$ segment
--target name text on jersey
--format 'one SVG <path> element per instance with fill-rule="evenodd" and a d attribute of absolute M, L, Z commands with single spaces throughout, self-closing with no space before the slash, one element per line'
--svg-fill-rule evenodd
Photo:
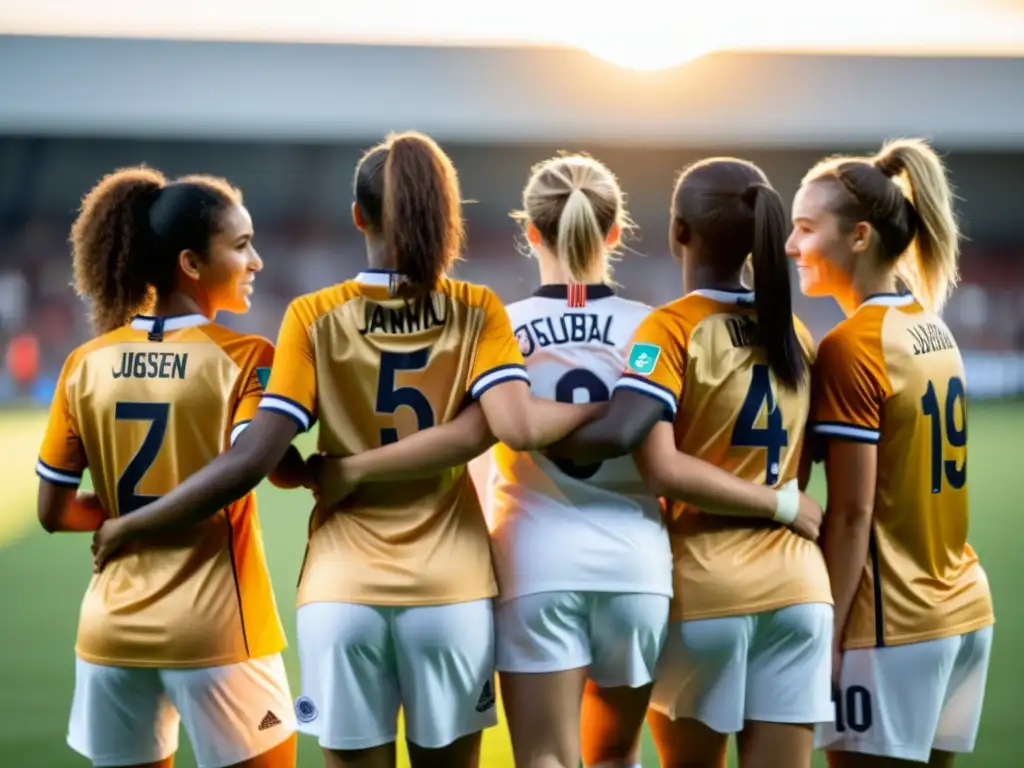
<path fill-rule="evenodd" d="M 183 379 L 186 373 L 188 353 L 162 352 L 124 352 L 121 357 L 120 368 L 112 367 L 111 372 L 113 378 Z"/>
<path fill-rule="evenodd" d="M 941 326 L 936 323 L 929 322 L 913 326 L 907 329 L 914 341 L 913 350 L 913 355 L 921 355 L 939 351 L 954 349 L 956 345 L 951 336 Z"/>
<path fill-rule="evenodd" d="M 538 347 L 543 348 L 553 345 L 573 343 L 591 343 L 598 342 L 612 347 L 617 346 L 611 336 L 612 325 L 614 317 L 610 315 L 603 317 L 593 313 L 570 312 L 556 317 L 538 318 L 517 327 L 514 331 L 520 346 L 520 350 L 524 357 L 529 356 Z"/>
<path fill-rule="evenodd" d="M 443 301 L 437 301 L 432 298 L 425 300 L 414 300 L 395 306 L 386 306 L 370 302 L 366 302 L 364 314 L 364 327 L 358 330 L 361 335 L 378 333 L 391 334 L 401 334 L 414 333 L 445 325 L 447 318 L 447 304 Z"/>

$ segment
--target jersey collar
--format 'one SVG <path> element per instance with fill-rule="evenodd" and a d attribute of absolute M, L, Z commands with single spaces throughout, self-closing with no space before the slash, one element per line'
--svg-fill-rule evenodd
<path fill-rule="evenodd" d="M 881 306 L 898 307 L 907 306 L 914 303 L 915 299 L 913 295 L 909 294 L 889 293 L 880 293 L 868 296 L 862 303 L 861 306 Z"/>
<path fill-rule="evenodd" d="M 697 289 L 691 293 L 725 304 L 748 305 L 754 302 L 754 292 L 749 290 L 701 289 Z"/>
<path fill-rule="evenodd" d="M 568 284 L 546 284 L 540 286 L 533 294 L 535 297 L 568 300 Z M 586 285 L 586 297 L 587 301 L 611 297 L 615 295 L 615 291 L 611 286 L 602 283 Z"/>
<path fill-rule="evenodd" d="M 132 320 L 130 325 L 132 329 L 152 332 L 158 325 L 163 332 L 168 332 L 208 324 L 212 321 L 200 314 L 186 314 L 160 317 L 137 315 Z"/>
<path fill-rule="evenodd" d="M 355 281 L 363 285 L 389 287 L 404 279 L 403 275 L 397 271 L 380 269 L 368 269 L 362 271 L 356 276 Z"/>

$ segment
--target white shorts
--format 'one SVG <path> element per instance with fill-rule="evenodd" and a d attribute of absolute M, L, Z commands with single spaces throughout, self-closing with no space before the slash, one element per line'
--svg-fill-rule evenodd
<path fill-rule="evenodd" d="M 807 603 L 751 615 L 676 622 L 671 624 L 665 650 L 658 664 L 650 707 L 672 719 L 693 718 L 720 733 L 739 733 L 747 720 L 778 723 L 809 724 L 832 720 L 831 683 L 831 648 L 833 608 L 825 603 Z"/>
<path fill-rule="evenodd" d="M 275 748 L 296 732 L 288 680 L 280 653 L 229 665 L 200 668 L 132 668 L 98 665 L 77 658 L 75 687 L 67 739 L 69 746 L 98 766 L 134 765 L 162 761 L 178 750 L 179 722 L 183 724 L 200 768 L 220 768 L 248 760 Z"/>
<path fill-rule="evenodd" d="M 348 603 L 308 603 L 297 610 L 297 632 L 303 694 L 294 704 L 300 732 L 318 737 L 321 747 L 334 750 L 362 750 L 396 741 L 399 708 L 404 709 L 407 741 L 426 749 L 440 748 L 497 724 L 496 698 L 494 684 L 494 634 L 492 600 L 486 599 L 445 605 L 408 607 L 367 605 Z"/>
<path fill-rule="evenodd" d="M 818 749 L 853 752 L 928 763 L 932 749 L 961 753 L 973 752 L 980 721 L 994 629 L 989 626 L 968 634 L 897 646 L 844 651 L 840 681 L 841 689 L 835 708 L 835 720 L 818 727 L 815 742 Z"/>
<path fill-rule="evenodd" d="M 525 673 L 546 673 L 589 667 L 588 677 L 601 687 L 639 687 L 652 683 L 654 669 L 665 642 L 668 624 L 669 597 L 655 594 L 583 592 L 542 592 L 522 596 L 498 603 L 496 610 L 497 669 L 502 672 Z"/>

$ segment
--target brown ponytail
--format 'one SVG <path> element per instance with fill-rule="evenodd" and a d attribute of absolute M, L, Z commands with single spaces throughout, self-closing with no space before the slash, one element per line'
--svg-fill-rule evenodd
<path fill-rule="evenodd" d="M 679 178 L 673 197 L 674 228 L 697 236 L 702 244 L 703 257 L 725 281 L 738 279 L 749 259 L 753 273 L 759 344 L 765 351 L 770 368 L 779 382 L 788 387 L 798 387 L 807 377 L 807 361 L 794 327 L 789 263 L 785 251 L 788 220 L 782 199 L 757 166 L 744 160 L 725 157 L 702 160 L 686 169 Z"/>
<path fill-rule="evenodd" d="M 354 185 L 356 201 L 370 229 L 381 235 L 400 272 L 405 276 L 408 293 L 420 297 L 428 295 L 453 262 L 461 256 L 465 238 L 458 175 L 450 159 L 430 137 L 417 132 L 389 135 L 385 141 L 369 150 L 358 163 Z"/>

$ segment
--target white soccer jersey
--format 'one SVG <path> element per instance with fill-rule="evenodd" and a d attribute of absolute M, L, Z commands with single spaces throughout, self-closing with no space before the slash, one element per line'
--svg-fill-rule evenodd
<path fill-rule="evenodd" d="M 672 594 L 672 556 L 659 501 L 645 488 L 631 456 L 624 457 L 585 467 L 553 462 L 539 452 L 515 452 L 500 444 L 470 467 L 476 478 L 487 477 L 480 491 L 492 533 L 495 566 L 502 599 L 549 591 L 585 591 Z M 566 285 L 544 285 L 531 297 L 507 307 L 530 376 L 532 392 L 538 397 L 576 403 L 608 400 L 623 369 L 625 352 L 636 326 L 651 312 L 648 306 L 620 298 L 606 285 L 587 285 L 585 307 L 569 307 Z"/>

